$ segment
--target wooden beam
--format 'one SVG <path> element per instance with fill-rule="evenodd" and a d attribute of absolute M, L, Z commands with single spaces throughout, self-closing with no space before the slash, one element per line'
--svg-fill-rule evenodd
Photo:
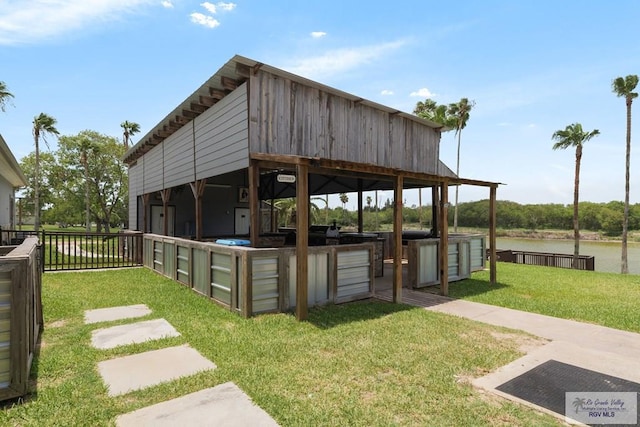
<path fill-rule="evenodd" d="M 437 238 L 439 234 L 439 224 L 438 220 L 439 214 L 439 207 L 438 186 L 433 185 L 432 190 L 432 235 Z"/>
<path fill-rule="evenodd" d="M 363 232 L 363 183 L 361 178 L 358 178 L 357 182 L 358 212 L 358 232 L 361 233 Z"/>
<path fill-rule="evenodd" d="M 224 88 L 231 91 L 235 90 L 238 86 L 238 82 L 231 78 L 222 75 L 221 79 L 221 83 Z"/>
<path fill-rule="evenodd" d="M 204 106 L 209 107 L 213 106 L 218 100 L 215 98 L 208 96 L 200 95 L 199 98 L 199 103 Z"/>
<path fill-rule="evenodd" d="M 175 117 L 175 121 L 179 124 L 183 125 L 188 123 L 190 121 L 189 119 L 185 117 L 180 115 L 176 115 Z"/>
<path fill-rule="evenodd" d="M 142 231 L 144 233 L 150 232 L 148 230 L 148 215 L 149 203 L 150 193 L 147 193 L 142 195 L 143 220 Z"/>
<path fill-rule="evenodd" d="M 239 75 L 243 77 L 248 78 L 251 76 L 251 68 L 247 65 L 239 63 L 236 63 L 235 72 Z"/>
<path fill-rule="evenodd" d="M 192 111 L 184 109 L 182 111 L 182 115 L 187 118 L 190 119 L 194 119 L 199 116 L 199 113 Z"/>
<path fill-rule="evenodd" d="M 255 247 L 259 247 L 260 219 L 260 201 L 258 193 L 260 174 L 260 172 L 257 161 L 251 161 L 249 167 L 248 173 L 249 183 L 249 195 L 250 217 L 250 238 L 251 246 Z"/>
<path fill-rule="evenodd" d="M 191 102 L 190 105 L 190 110 L 201 114 L 202 113 L 207 110 L 208 107 L 204 105 L 195 102 Z"/>
<path fill-rule="evenodd" d="M 202 179 L 194 182 L 190 182 L 190 187 L 194 196 L 195 204 L 196 220 L 195 218 L 196 226 L 196 230 L 195 240 L 202 240 L 203 235 L 202 230 L 202 197 L 204 193 L 206 186 L 206 179 Z"/>
<path fill-rule="evenodd" d="M 403 175 L 396 175 L 394 182 L 395 186 L 394 191 L 394 218 L 393 222 L 394 238 L 394 249 L 393 272 L 393 303 L 402 303 L 402 217 L 402 205 Z"/>
<path fill-rule="evenodd" d="M 497 224 L 496 219 L 496 198 L 497 186 L 492 186 L 490 189 L 490 208 L 489 231 L 490 259 L 490 284 L 497 284 L 497 273 L 496 266 L 497 268 L 496 237 L 496 228 Z"/>
<path fill-rule="evenodd" d="M 168 212 L 168 203 L 170 199 L 171 195 L 171 188 L 167 188 L 169 189 L 164 189 L 160 191 L 161 196 L 163 204 L 163 235 L 168 236 L 168 225 L 169 225 L 168 221 L 169 217 Z"/>
<path fill-rule="evenodd" d="M 217 89 L 211 88 L 210 88 L 209 92 L 212 98 L 219 100 L 223 99 L 226 95 L 227 94 L 223 91 Z"/>
<path fill-rule="evenodd" d="M 448 209 L 449 205 L 448 198 L 448 182 L 444 182 L 441 186 L 440 215 L 440 230 L 439 234 L 440 238 L 439 250 L 440 272 L 440 294 L 446 296 L 448 295 Z"/>
<path fill-rule="evenodd" d="M 296 169 L 297 171 L 296 194 L 296 317 L 298 321 L 306 320 L 308 316 L 308 247 L 309 217 L 308 213 L 309 205 L 308 182 L 308 166 L 304 165 L 298 165 Z"/>

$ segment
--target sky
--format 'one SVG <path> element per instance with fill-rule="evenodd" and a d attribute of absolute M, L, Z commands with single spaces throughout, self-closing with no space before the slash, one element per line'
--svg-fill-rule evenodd
<path fill-rule="evenodd" d="M 419 1 L 259 1 L 209 2 L 181 0 L 0 0 L 0 78 L 15 97 L 0 116 L 0 132 L 18 160 L 33 151 L 32 119 L 42 112 L 57 118 L 60 134 L 73 135 L 86 129 L 121 138 L 121 121 L 139 122 L 142 131 L 132 139 L 136 142 L 234 55 L 239 54 L 303 76 L 369 100 L 411 113 L 417 102 L 430 98 L 444 105 L 466 97 L 476 103 L 461 137 L 460 173 L 461 177 L 502 183 L 496 197 L 521 203 L 573 203 L 575 153 L 573 149 L 553 151 L 552 133 L 578 122 L 587 130 L 599 129 L 601 135 L 585 143 L 580 179 L 581 201 L 604 202 L 624 199 L 626 104 L 611 91 L 613 78 L 640 73 L 640 2 L 633 0 L 601 1 L 501 0 Z M 440 159 L 455 171 L 457 141 L 452 131 L 442 135 Z M 640 203 L 640 145 L 631 154 L 631 203 Z M 489 198 L 488 189 L 464 186 L 459 193 L 460 202 Z M 405 191 L 405 205 L 418 204 L 417 191 Z M 638 133 L 639 121 L 632 131 L 632 146 Z M 393 194 L 379 194 L 380 203 Z M 55 137 L 47 140 L 55 150 Z"/>

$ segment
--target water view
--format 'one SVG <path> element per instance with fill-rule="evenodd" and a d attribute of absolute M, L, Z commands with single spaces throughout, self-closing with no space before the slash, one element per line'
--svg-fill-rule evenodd
<path fill-rule="evenodd" d="M 580 254 L 594 256 L 595 258 L 595 271 L 620 273 L 621 265 L 621 242 L 612 242 L 580 241 Z M 507 249 L 537 252 L 542 252 L 572 254 L 574 247 L 574 242 L 571 240 L 554 240 L 532 239 L 506 238 L 497 238 L 497 249 Z M 640 274 L 640 243 L 632 242 L 628 243 L 628 265 L 630 274 Z"/>

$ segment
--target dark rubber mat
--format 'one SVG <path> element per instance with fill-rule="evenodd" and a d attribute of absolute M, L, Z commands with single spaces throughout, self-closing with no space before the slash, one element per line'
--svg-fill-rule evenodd
<path fill-rule="evenodd" d="M 497 387 L 496 389 L 557 413 L 565 416 L 565 392 L 640 392 L 640 384 L 616 377 L 604 374 L 553 360 L 549 360 L 519 376 L 512 379 Z"/>

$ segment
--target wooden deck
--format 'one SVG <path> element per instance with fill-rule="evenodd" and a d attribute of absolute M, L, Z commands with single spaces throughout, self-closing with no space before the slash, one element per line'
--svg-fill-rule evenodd
<path fill-rule="evenodd" d="M 438 294 L 439 290 L 439 286 L 428 287 L 420 290 L 416 290 L 409 288 L 409 282 L 407 268 L 407 264 L 403 264 L 403 272 L 402 276 L 403 280 L 402 299 L 402 303 L 420 307 L 430 307 L 442 304 L 454 300 L 451 298 L 442 296 Z M 374 290 L 374 298 L 391 302 L 393 298 L 392 284 L 393 272 L 393 265 L 385 263 L 384 276 L 376 278 Z"/>

